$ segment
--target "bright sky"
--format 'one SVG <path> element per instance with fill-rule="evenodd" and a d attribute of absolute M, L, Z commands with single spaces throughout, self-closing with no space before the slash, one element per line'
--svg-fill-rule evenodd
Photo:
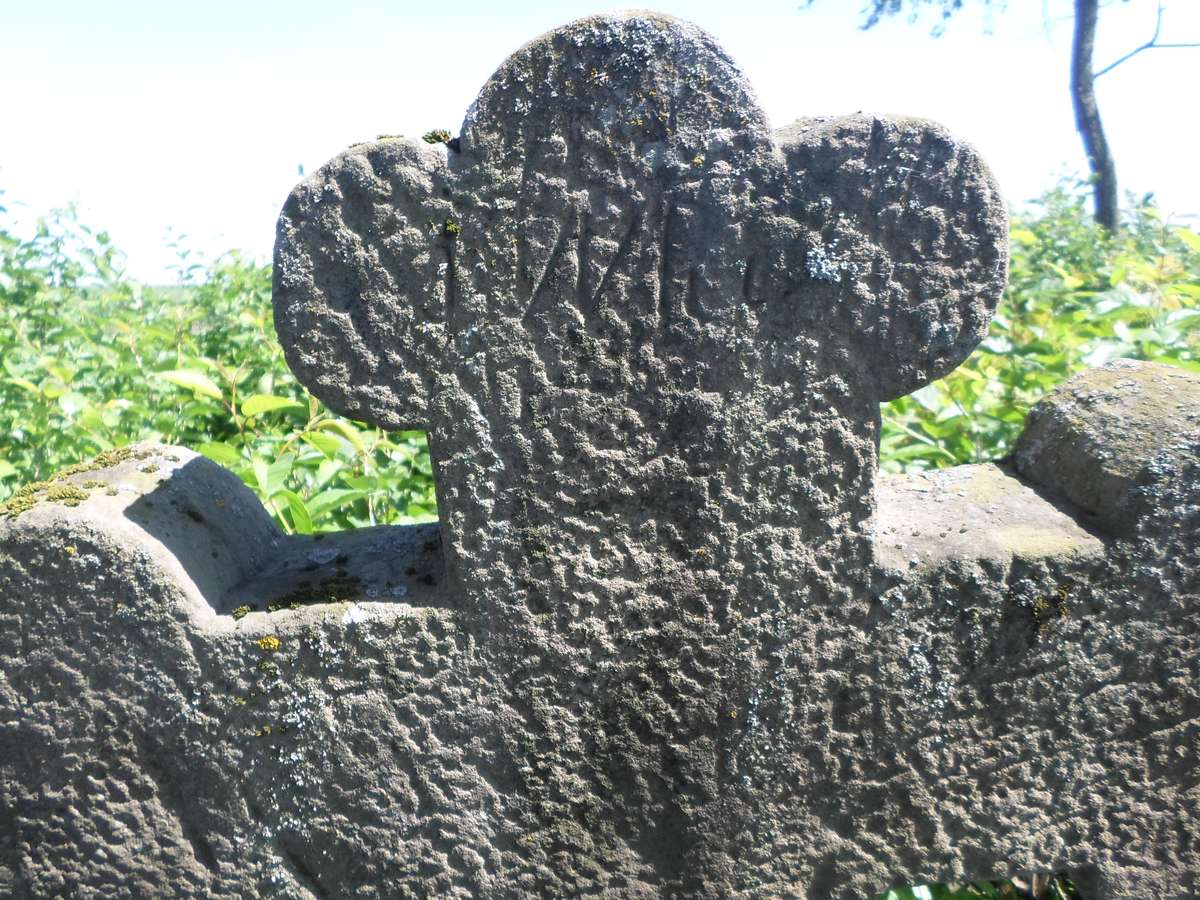
<path fill-rule="evenodd" d="M 76 201 L 86 224 L 108 229 L 128 256 L 129 273 L 148 281 L 171 281 L 169 234 L 210 258 L 232 247 L 269 259 L 277 213 L 302 166 L 309 172 L 349 144 L 389 132 L 416 136 L 439 126 L 455 132 L 469 103 L 501 59 L 533 36 L 582 15 L 621 8 L 598 0 L 468 0 L 421 4 L 390 0 L 105 0 L 0 0 L 0 82 L 6 89 L 0 120 L 0 191 L 23 228 L 48 209 Z M 930 38 L 931 18 L 912 26 L 901 16 L 865 33 L 857 29 L 865 0 L 819 0 L 808 10 L 800 0 L 659 0 L 656 9 L 692 20 L 711 32 L 747 72 L 771 121 L 778 127 L 802 116 L 863 111 L 915 114 L 939 120 L 983 151 L 1011 203 L 1020 203 L 1052 185 L 1057 175 L 1085 170 L 1068 98 L 1071 0 L 1011 0 L 987 33 L 980 10 L 959 14 L 941 39 Z M 1167 213 L 1200 214 L 1195 98 L 1200 50 L 1164 49 L 1144 53 L 1099 80 L 1099 99 L 1124 190 L 1155 192 Z M 1102 15 L 1097 54 L 1098 68 L 1148 39 L 1154 27 L 1156 0 L 1109 1 Z M 1162 40 L 1200 42 L 1200 2 L 1168 0 Z"/>

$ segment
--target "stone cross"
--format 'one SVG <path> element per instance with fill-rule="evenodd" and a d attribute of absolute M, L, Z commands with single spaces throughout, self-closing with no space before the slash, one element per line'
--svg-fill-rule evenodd
<path fill-rule="evenodd" d="M 977 154 L 928 121 L 867 117 L 806 120 L 773 134 L 742 75 L 711 39 L 690 25 L 655 15 L 585 19 L 528 44 L 500 67 L 471 108 L 453 147 L 397 138 L 352 147 L 295 189 L 280 216 L 275 261 L 275 320 L 291 368 L 335 411 L 386 427 L 428 431 L 450 581 L 472 597 L 490 628 L 524 627 L 531 615 L 548 615 L 565 631 L 644 607 L 648 622 L 678 618 L 678 604 L 712 622 L 793 607 L 848 571 L 862 571 L 872 505 L 879 403 L 921 387 L 957 366 L 980 340 L 1005 282 L 1007 223 L 999 192 Z"/>
<path fill-rule="evenodd" d="M 896 885 L 1070 868 L 1086 898 L 1190 897 L 1198 891 L 1200 378 L 1168 367 L 1122 362 L 1079 377 L 1038 406 L 1012 461 L 876 480 L 879 405 L 951 372 L 980 340 L 1006 280 L 1006 219 L 996 187 L 976 153 L 930 122 L 862 116 L 806 120 L 772 134 L 741 74 L 707 35 L 675 19 L 635 13 L 580 20 L 524 46 L 487 82 L 456 138 L 388 139 L 352 147 L 294 189 L 280 217 L 275 262 L 276 327 L 296 375 L 334 410 L 387 427 L 428 430 L 441 522 L 286 538 L 233 475 L 181 448 L 128 447 L 26 489 L 0 522 L 0 887 L 17 897 L 112 890 L 144 895 L 865 897 Z"/>

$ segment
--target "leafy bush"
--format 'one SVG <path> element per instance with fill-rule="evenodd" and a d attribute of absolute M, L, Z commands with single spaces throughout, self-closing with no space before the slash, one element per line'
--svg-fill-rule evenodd
<path fill-rule="evenodd" d="M 207 268 L 191 261 L 185 251 L 178 257 L 179 286 L 164 289 L 141 285 L 124 278 L 109 235 L 84 227 L 69 209 L 41 222 L 31 240 L 19 240 L 0 224 L 0 500 L 22 482 L 43 479 L 64 466 L 104 450 L 141 439 L 189 446 L 233 470 L 260 496 L 285 530 L 296 533 L 435 518 L 437 512 L 425 436 L 419 432 L 387 433 L 331 414 L 302 388 L 288 370 L 272 328 L 269 269 L 230 254 Z"/>
<path fill-rule="evenodd" d="M 1030 214 L 1015 217 L 1012 226 L 1010 283 L 984 342 L 961 367 L 942 380 L 884 406 L 881 457 L 884 470 L 899 471 L 1001 459 L 1010 452 L 1030 406 L 1067 376 L 1119 357 L 1155 360 L 1200 371 L 1200 236 L 1187 229 L 1169 225 L 1149 201 L 1134 206 L 1127 215 L 1127 227 L 1114 239 L 1093 224 L 1085 211 L 1081 184 L 1071 189 L 1060 187 L 1043 196 Z"/>
<path fill-rule="evenodd" d="M 287 369 L 271 323 L 269 270 L 232 253 L 205 267 L 177 248 L 179 285 L 161 289 L 127 280 L 109 236 L 80 225 L 71 209 L 45 219 L 30 240 L 20 240 L 0 221 L 0 500 L 21 482 L 40 479 L 86 456 L 136 440 L 150 439 L 190 446 L 236 472 L 263 499 L 284 529 L 301 532 L 428 519 L 436 515 L 431 469 L 423 434 L 388 433 L 333 415 L 303 389 Z M 986 341 L 964 365 L 945 379 L 884 407 L 881 452 L 885 470 L 919 469 L 1002 458 L 1010 451 L 1029 406 L 1067 375 L 1118 356 L 1160 360 L 1200 371 L 1200 235 L 1167 223 L 1149 202 L 1131 208 L 1127 229 L 1114 239 L 1090 223 L 1080 186 L 1052 190 L 1013 224 L 1011 282 Z"/>

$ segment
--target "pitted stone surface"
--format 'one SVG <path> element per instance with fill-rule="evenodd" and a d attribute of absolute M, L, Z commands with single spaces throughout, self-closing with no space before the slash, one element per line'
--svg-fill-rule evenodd
<path fill-rule="evenodd" d="M 1108 532 L 1127 533 L 1141 516 L 1136 506 L 1145 492 L 1137 489 L 1154 478 L 1157 459 L 1200 437 L 1200 380 L 1194 374 L 1167 365 L 1129 360 L 1119 360 L 1069 381 L 1034 407 L 1014 455 L 1017 466 L 1026 477 L 1072 502 L 1091 515 Z"/>
<path fill-rule="evenodd" d="M 297 187 L 280 216 L 275 269 L 276 323 L 291 366 L 315 393 L 337 410 L 384 425 L 429 430 L 452 577 L 481 600 L 484 615 L 525 600 L 521 615 L 563 612 L 588 594 L 601 622 L 631 581 L 649 596 L 695 595 L 697 606 L 724 618 L 738 596 L 788 594 L 836 556 L 850 563 L 854 536 L 870 516 L 878 402 L 922 386 L 957 365 L 981 338 L 1006 278 L 1006 220 L 998 192 L 977 154 L 931 123 L 863 117 L 802 122 L 773 135 L 740 73 L 706 35 L 674 19 L 636 16 L 585 19 L 530 43 L 500 67 L 468 113 L 456 150 L 398 138 L 356 146 Z M 704 571 L 727 573 L 703 588 L 694 581 Z M 562 479 L 560 491 L 542 489 L 547 473 Z M 516 582 L 512 572 L 532 574 L 536 589 Z"/>
<path fill-rule="evenodd" d="M 676 20 L 632 14 L 583 20 L 526 45 L 484 87 L 453 149 L 394 139 L 351 148 L 295 189 L 280 218 L 276 260 L 276 324 L 295 372 L 334 408 L 387 426 L 427 428 L 439 491 L 440 526 L 313 538 L 281 536 L 234 477 L 180 449 L 162 450 L 155 477 L 138 482 L 122 468 L 87 474 L 101 483 L 75 508 L 46 502 L 0 523 L 0 885 L 19 897 L 69 892 L 328 897 L 867 897 L 892 885 L 1073 866 L 1093 897 L 1186 897 L 1196 894 L 1198 697 L 1197 468 L 1194 449 L 1155 457 L 1130 538 L 1099 537 L 1009 472 L 990 467 L 887 484 L 875 519 L 877 404 L 951 371 L 979 340 L 1004 282 L 1006 222 L 995 187 L 975 153 L 928 122 L 864 117 L 807 121 L 772 135 L 740 74 L 707 36 Z M 1018 542 L 975 522 L 979 547 L 947 536 L 990 505 Z M 909 526 L 915 566 L 887 554 L 888 515 Z"/>

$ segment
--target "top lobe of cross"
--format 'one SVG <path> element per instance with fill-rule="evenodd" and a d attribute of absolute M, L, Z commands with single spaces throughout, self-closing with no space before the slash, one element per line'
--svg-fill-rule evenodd
<path fill-rule="evenodd" d="M 484 86 L 453 148 L 394 138 L 352 147 L 295 188 L 279 219 L 275 264 L 275 320 L 290 366 L 333 410 L 386 427 L 428 429 L 451 565 L 463 579 L 495 580 L 496 560 L 606 551 L 606 529 L 638 568 L 636 547 L 678 558 L 708 549 L 738 570 L 777 583 L 784 575 L 770 547 L 790 543 L 807 549 L 807 564 L 847 533 L 859 533 L 870 516 L 879 402 L 907 393 L 953 370 L 981 340 L 1006 278 L 1006 219 L 997 189 L 978 155 L 935 125 L 919 120 L 859 116 L 804 120 L 773 134 L 740 72 L 708 36 L 686 23 L 648 13 L 582 19 L 535 40 L 511 56 Z"/>

